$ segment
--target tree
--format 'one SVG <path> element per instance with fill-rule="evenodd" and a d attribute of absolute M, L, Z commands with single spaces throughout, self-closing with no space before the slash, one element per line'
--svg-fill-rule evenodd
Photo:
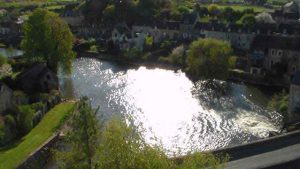
<path fill-rule="evenodd" d="M 222 14 L 223 18 L 229 21 L 233 21 L 234 19 L 234 12 L 233 8 L 229 7 L 227 7 L 223 9 Z"/>
<path fill-rule="evenodd" d="M 219 9 L 217 5 L 213 4 L 212 4 L 208 6 L 208 11 L 212 16 L 216 16 L 219 12 Z"/>
<path fill-rule="evenodd" d="M 256 16 L 255 15 L 256 22 L 261 23 L 267 23 L 272 24 L 276 23 L 270 14 L 266 12 L 263 12 L 261 13 Z"/>
<path fill-rule="evenodd" d="M 96 116 L 98 111 L 98 110 L 94 111 L 91 106 L 86 97 L 80 99 L 79 103 L 76 103 L 75 108 L 71 115 L 70 120 L 66 123 L 69 129 L 64 140 L 63 141 L 68 148 L 67 151 L 55 151 L 57 162 L 61 168 L 72 169 L 95 169 L 97 162 L 97 150 L 99 146 L 99 131 L 100 127 Z"/>
<path fill-rule="evenodd" d="M 271 110 L 279 112 L 284 118 L 284 122 L 287 122 L 288 118 L 288 110 L 289 98 L 289 94 L 284 90 L 280 93 L 276 94 L 273 96 L 272 97 L 268 104 L 268 108 Z"/>
<path fill-rule="evenodd" d="M 113 117 L 107 124 L 103 130 L 101 134 L 99 153 L 100 158 L 98 162 L 99 169 L 130 169 L 128 168 L 137 169 L 153 169 L 151 168 L 167 169 L 171 168 L 171 162 L 159 147 L 154 148 L 147 145 L 141 134 L 134 125 L 127 124 L 125 121 L 119 118 Z"/>
<path fill-rule="evenodd" d="M 41 61 L 46 62 L 48 67 L 55 71 L 57 71 L 59 64 L 67 74 L 71 71 L 71 67 L 72 61 L 76 54 L 72 50 L 73 46 L 74 38 L 67 24 L 57 15 L 44 9 L 38 9 L 34 11 L 25 24 L 23 28 L 24 34 L 24 38 L 22 42 L 21 46 L 25 53 L 23 54 L 31 61 Z"/>
<path fill-rule="evenodd" d="M 241 19 L 242 24 L 246 26 L 252 27 L 256 24 L 256 20 L 254 15 L 252 14 L 245 14 Z"/>
<path fill-rule="evenodd" d="M 209 38 L 207 39 L 200 39 L 192 42 L 187 53 L 187 58 L 186 62 L 187 66 L 187 72 L 191 74 L 194 78 L 215 79 L 213 78 L 220 79 L 227 79 L 230 66 L 230 55 L 232 51 L 230 44 L 227 42 Z"/>
<path fill-rule="evenodd" d="M 185 50 L 183 45 L 181 45 L 173 49 L 170 55 L 169 54 L 169 58 L 170 58 L 172 63 L 177 64 L 183 65 L 184 63 L 184 57 L 185 51 L 183 50 Z"/>

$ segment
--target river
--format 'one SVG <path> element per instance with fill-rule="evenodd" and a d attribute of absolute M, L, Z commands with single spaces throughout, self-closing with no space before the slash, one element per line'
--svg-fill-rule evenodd
<path fill-rule="evenodd" d="M 0 48 L 0 55 L 4 56 L 5 57 L 19 56 L 23 54 L 24 53 L 20 50 L 13 48 Z"/>
<path fill-rule="evenodd" d="M 204 90 L 202 81 L 194 83 L 188 79 L 184 72 L 161 69 L 148 69 L 144 67 L 130 68 L 113 63 L 89 58 L 81 58 L 74 61 L 72 75 L 67 75 L 59 74 L 60 86 L 62 92 L 65 97 L 72 97 L 79 98 L 82 96 L 88 96 L 91 100 L 92 106 L 96 108 L 100 106 L 99 118 L 108 119 L 113 116 L 118 116 L 126 118 L 131 118 L 144 129 L 144 135 L 149 144 L 155 144 L 160 143 L 168 154 L 180 155 L 189 151 L 202 150 L 200 151 L 211 150 L 253 141 L 267 137 L 271 131 L 279 132 L 280 130 L 282 117 L 277 113 L 268 111 L 261 105 L 265 104 L 258 104 L 257 98 L 267 101 L 264 95 L 257 89 L 243 85 L 227 82 L 216 82 L 229 86 L 223 95 L 219 95 L 213 90 Z M 154 136 L 158 139 L 153 140 Z"/>

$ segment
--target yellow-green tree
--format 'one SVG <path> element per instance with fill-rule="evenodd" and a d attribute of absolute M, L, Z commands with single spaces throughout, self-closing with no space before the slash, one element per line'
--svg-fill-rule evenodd
<path fill-rule="evenodd" d="M 21 46 L 24 51 L 25 56 L 31 61 L 41 61 L 46 62 L 48 67 L 56 71 L 59 64 L 67 74 L 71 71 L 71 67 L 72 61 L 76 54 L 72 51 L 74 39 L 73 35 L 67 23 L 63 20 L 56 14 L 48 11 L 44 9 L 36 9 L 30 16 L 28 20 L 25 24 L 23 28 L 24 32 L 24 38 L 22 42 Z"/>
<path fill-rule="evenodd" d="M 187 58 L 186 62 L 187 66 L 187 71 L 194 77 L 198 79 L 219 79 L 223 80 L 227 79 L 229 73 L 230 63 L 230 56 L 232 49 L 229 43 L 224 41 L 213 39 L 207 38 L 209 39 L 200 39 L 192 42 L 187 53 Z"/>

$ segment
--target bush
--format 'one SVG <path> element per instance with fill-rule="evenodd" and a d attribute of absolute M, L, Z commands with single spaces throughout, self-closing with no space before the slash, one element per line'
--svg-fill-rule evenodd
<path fill-rule="evenodd" d="M 17 118 L 18 124 L 22 134 L 25 134 L 29 132 L 33 127 L 33 120 L 35 112 L 35 111 L 31 105 L 20 105 L 18 106 L 17 107 L 18 111 Z"/>
<path fill-rule="evenodd" d="M 5 122 L 1 116 L 0 117 L 0 146 L 2 146 L 5 142 L 6 135 L 5 130 Z"/>
<path fill-rule="evenodd" d="M 135 47 L 131 48 L 126 49 L 126 50 L 124 54 L 125 57 L 129 59 L 134 59 L 140 57 L 141 57 L 142 51 Z"/>
<path fill-rule="evenodd" d="M 1 66 L 6 63 L 7 63 L 7 58 L 6 58 L 0 54 L 0 66 Z"/>
<path fill-rule="evenodd" d="M 268 104 L 268 108 L 271 110 L 279 112 L 284 118 L 284 122 L 287 122 L 288 118 L 288 110 L 289 100 L 289 96 L 288 94 L 284 89 L 281 93 L 277 94 L 275 94 L 269 102 Z"/>
<path fill-rule="evenodd" d="M 37 102 L 32 104 L 31 103 L 31 108 L 36 111 L 37 111 L 44 108 L 46 105 L 45 103 L 41 102 Z"/>
<path fill-rule="evenodd" d="M 125 121 L 121 120 L 122 119 L 113 118 L 106 126 L 101 134 L 99 153 L 100 160 L 98 160 L 99 164 L 99 168 L 108 169 L 112 169 L 116 168 L 123 169 L 133 168 L 138 169 L 150 169 L 154 168 L 167 169 L 171 168 L 171 163 L 168 159 L 166 155 L 158 148 L 152 148 L 147 145 L 140 134 L 134 128 L 127 125 Z"/>

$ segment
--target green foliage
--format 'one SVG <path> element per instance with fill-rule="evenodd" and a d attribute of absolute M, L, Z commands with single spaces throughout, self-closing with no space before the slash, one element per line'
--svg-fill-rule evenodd
<path fill-rule="evenodd" d="M 64 142 L 68 148 L 64 152 L 60 151 L 55 151 L 56 159 L 61 168 L 80 169 L 84 168 L 93 169 L 95 168 L 100 169 L 157 169 L 168 169 L 172 168 L 177 169 L 185 169 L 193 167 L 204 168 L 208 167 L 215 168 L 219 168 L 224 161 L 217 158 L 210 154 L 205 154 L 197 153 L 188 155 L 181 164 L 177 164 L 172 160 L 169 159 L 160 146 L 149 146 L 146 142 L 142 134 L 133 123 L 129 122 L 127 123 L 125 119 L 113 117 L 105 124 L 99 124 L 96 118 L 96 114 L 97 110 L 93 111 L 86 98 L 82 98 L 76 105 L 75 111 L 71 115 L 68 124 L 69 131 L 68 131 Z"/>
<path fill-rule="evenodd" d="M 124 53 L 124 56 L 129 59 L 133 59 L 138 58 L 141 56 L 142 52 L 142 51 L 135 47 L 131 48 L 127 48 Z"/>
<path fill-rule="evenodd" d="M 17 105 L 18 112 L 17 116 L 17 120 L 19 127 L 21 130 L 22 134 L 28 133 L 33 127 L 33 119 L 35 111 L 32 107 L 31 105 L 19 105 L 18 107 Z"/>
<path fill-rule="evenodd" d="M 114 168 L 125 169 L 131 168 L 138 169 L 153 169 L 151 168 L 169 169 L 171 165 L 167 158 L 162 151 L 158 148 L 152 148 L 147 145 L 144 140 L 140 133 L 138 133 L 134 127 L 126 124 L 126 122 L 120 119 L 116 118 L 112 118 L 112 120 L 107 124 L 102 133 L 101 136 L 99 152 L 99 168 L 102 169 L 116 169 Z"/>
<path fill-rule="evenodd" d="M 0 146 L 4 144 L 6 139 L 5 124 L 5 123 L 4 119 L 0 116 Z"/>
<path fill-rule="evenodd" d="M 241 23 L 247 26 L 253 27 L 256 23 L 256 20 L 254 15 L 252 14 L 245 14 L 240 20 Z"/>
<path fill-rule="evenodd" d="M 87 98 L 81 98 L 79 102 L 76 103 L 74 111 L 70 114 L 70 119 L 67 124 L 70 129 L 69 130 L 66 135 L 65 141 L 70 148 L 70 151 L 65 152 L 61 152 L 57 151 L 56 154 L 57 161 L 61 168 L 80 169 L 86 168 L 90 169 L 95 168 L 97 160 L 96 152 L 98 147 L 99 135 L 99 131 L 100 127 L 96 117 L 97 111 L 92 110 L 91 106 Z"/>
<path fill-rule="evenodd" d="M 161 43 L 160 48 L 162 49 L 166 49 L 171 47 L 172 43 L 170 40 L 165 40 Z"/>
<path fill-rule="evenodd" d="M 229 59 L 229 67 L 232 69 L 234 69 L 236 65 L 237 59 L 237 57 L 235 56 L 230 56 Z"/>
<path fill-rule="evenodd" d="M 288 94 L 284 89 L 281 93 L 277 94 L 275 94 L 269 102 L 268 104 L 268 108 L 271 110 L 276 111 L 280 113 L 281 113 L 284 118 L 285 123 L 286 122 L 288 117 L 288 112 L 289 96 Z"/>
<path fill-rule="evenodd" d="M 184 54 L 184 46 L 182 45 L 179 46 L 173 49 L 171 53 L 167 58 L 163 57 L 160 57 L 159 60 L 165 62 L 171 63 L 174 64 L 183 65 L 185 63 Z"/>
<path fill-rule="evenodd" d="M 44 9 L 36 9 L 30 16 L 28 20 L 25 24 L 23 28 L 24 34 L 24 38 L 22 42 L 21 46 L 24 51 L 25 56 L 31 61 L 45 61 L 49 67 L 56 71 L 58 65 L 61 65 L 64 71 L 68 73 L 71 71 L 71 64 L 75 54 L 72 50 L 74 38 L 67 24 L 57 15 Z"/>
<path fill-rule="evenodd" d="M 74 106 L 74 102 L 65 102 L 56 106 L 48 112 L 39 124 L 29 133 L 20 140 L 17 144 L 13 144 L 8 146 L 3 149 L 0 149 L 0 162 L 1 160 L 0 167 L 2 169 L 11 169 L 16 168 L 23 162 L 35 151 L 40 147 L 55 134 L 56 130 L 55 130 L 60 124 L 60 120 L 64 118 L 73 110 Z"/>
<path fill-rule="evenodd" d="M 213 4 L 212 4 L 208 6 L 208 12 L 212 15 L 214 16 L 218 14 L 219 13 L 219 9 L 217 5 Z"/>
<path fill-rule="evenodd" d="M 15 128 L 17 124 L 16 125 L 16 121 L 15 118 L 11 115 L 9 114 L 5 116 L 5 123 L 9 126 L 11 127 L 9 128 Z"/>
<path fill-rule="evenodd" d="M 145 45 L 148 46 L 152 46 L 153 44 L 153 37 L 151 36 L 146 36 L 145 39 Z"/>
<path fill-rule="evenodd" d="M 5 64 L 7 63 L 7 58 L 6 58 L 0 54 L 0 67 Z"/>
<path fill-rule="evenodd" d="M 198 153 L 195 153 L 187 155 L 182 164 L 179 165 L 178 169 L 195 169 L 208 168 L 217 169 L 224 168 L 225 166 L 225 164 L 228 160 L 228 156 L 223 157 L 225 158 L 220 159 L 211 154 Z"/>
<path fill-rule="evenodd" d="M 31 108 L 36 111 L 41 109 L 46 106 L 46 104 L 42 102 L 38 102 L 31 104 Z"/>
<path fill-rule="evenodd" d="M 187 66 L 187 70 L 190 74 L 196 78 L 212 79 L 216 78 L 217 79 L 227 79 L 229 72 L 230 63 L 229 61 L 230 55 L 232 51 L 230 44 L 227 42 L 214 39 L 200 39 L 191 43 L 191 44 L 187 53 L 187 58 L 186 62 Z"/>

